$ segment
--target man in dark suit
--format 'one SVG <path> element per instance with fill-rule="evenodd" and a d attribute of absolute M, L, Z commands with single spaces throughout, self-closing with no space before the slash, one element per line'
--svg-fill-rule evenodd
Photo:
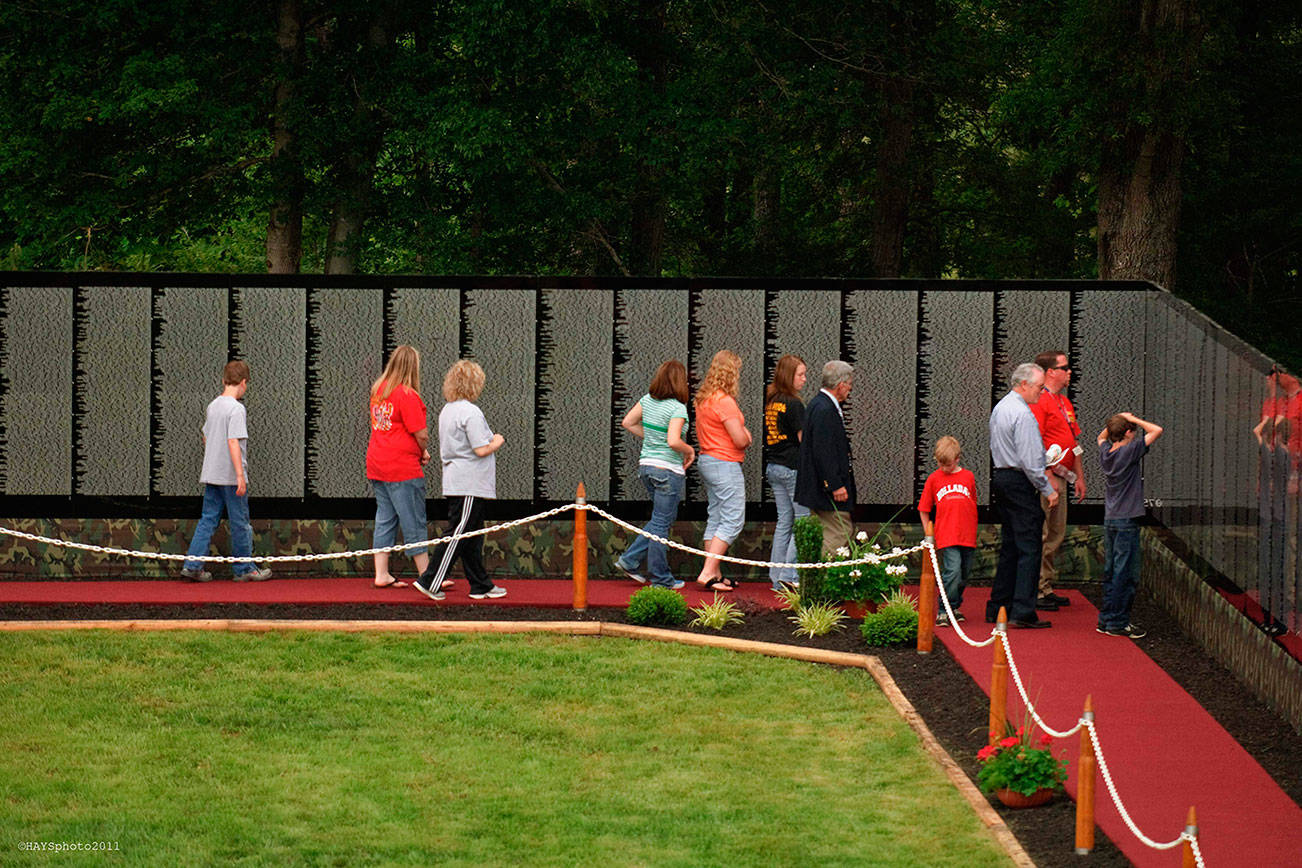
<path fill-rule="evenodd" d="M 842 406 L 852 388 L 853 367 L 842 361 L 834 360 L 826 363 L 822 372 L 821 390 L 810 402 L 806 411 L 798 461 L 795 500 L 810 509 L 818 518 L 823 528 L 823 552 L 825 556 L 848 544 L 852 531 L 852 514 L 856 497 L 849 442 L 844 423 Z"/>

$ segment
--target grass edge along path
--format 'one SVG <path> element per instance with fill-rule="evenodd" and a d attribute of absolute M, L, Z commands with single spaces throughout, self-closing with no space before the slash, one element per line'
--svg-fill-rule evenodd
<path fill-rule="evenodd" d="M 923 719 L 896 684 L 883 664 L 875 656 L 697 634 L 599 621 L 548 622 L 544 621 L 498 621 L 280 620 L 267 619 L 140 619 L 132 620 L 96 620 L 0 622 L 0 632 L 73 630 L 142 631 L 310 632 L 379 633 L 498 634 L 546 633 L 576 636 L 605 636 L 701 646 L 829 665 L 862 668 L 868 672 L 899 717 L 911 728 L 926 754 L 935 762 L 1013 863 L 1033 868 L 1034 864 L 1006 824 L 931 732 Z"/>

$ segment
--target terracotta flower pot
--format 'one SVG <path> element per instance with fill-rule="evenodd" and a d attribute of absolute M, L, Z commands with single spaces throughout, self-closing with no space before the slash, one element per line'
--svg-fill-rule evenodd
<path fill-rule="evenodd" d="M 877 612 L 879 604 L 875 602 L 861 601 L 842 601 L 840 605 L 842 609 L 850 618 L 855 619 L 862 620 L 866 614 Z"/>
<path fill-rule="evenodd" d="M 1052 788 L 1041 788 L 1028 796 L 1014 790 L 1004 788 L 993 791 L 997 798 L 1006 806 L 1013 808 L 1035 807 L 1046 803 L 1051 800 L 1054 792 Z"/>

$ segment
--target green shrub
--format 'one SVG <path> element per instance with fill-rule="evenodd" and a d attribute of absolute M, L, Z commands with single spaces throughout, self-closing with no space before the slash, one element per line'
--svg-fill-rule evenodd
<path fill-rule="evenodd" d="M 645 587 L 633 594 L 629 601 L 626 614 L 629 623 L 645 626 L 678 626 L 687 622 L 689 611 L 686 601 L 679 593 L 667 587 Z"/>
<path fill-rule="evenodd" d="M 811 515 L 797 518 L 794 523 L 793 531 L 797 554 L 797 561 L 801 563 L 816 563 L 822 561 L 823 528 L 817 517 Z M 822 596 L 822 569 L 808 568 L 799 568 L 801 599 L 812 600 L 826 599 Z"/>
<path fill-rule="evenodd" d="M 697 617 L 688 625 L 706 627 L 719 631 L 732 624 L 738 624 L 744 622 L 744 617 L 736 604 L 724 599 L 716 592 L 713 601 L 709 603 L 703 603 L 691 610 Z"/>
<path fill-rule="evenodd" d="M 871 646 L 886 646 L 903 644 L 916 640 L 918 625 L 918 616 L 915 600 L 905 593 L 897 590 L 890 595 L 885 603 L 876 612 L 866 615 L 861 626 L 861 633 L 866 643 Z"/>

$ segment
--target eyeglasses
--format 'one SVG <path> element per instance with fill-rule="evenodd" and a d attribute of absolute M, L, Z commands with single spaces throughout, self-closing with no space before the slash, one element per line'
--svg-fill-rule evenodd
<path fill-rule="evenodd" d="M 1049 370 L 1071 371 L 1071 365 L 1062 365 L 1058 366 L 1050 367 Z"/>

